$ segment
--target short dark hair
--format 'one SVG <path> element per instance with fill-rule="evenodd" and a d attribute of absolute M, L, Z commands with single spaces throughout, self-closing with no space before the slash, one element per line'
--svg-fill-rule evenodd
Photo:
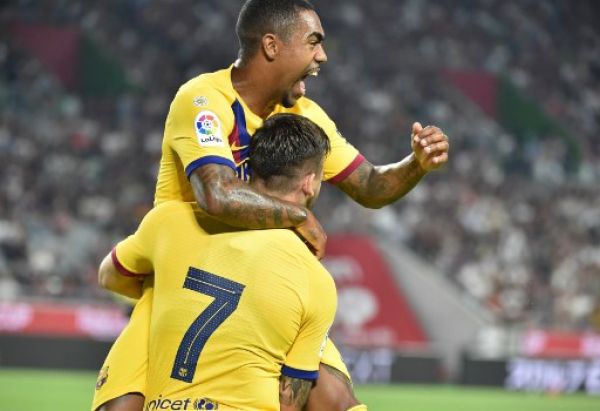
<path fill-rule="evenodd" d="M 292 29 L 296 20 L 298 11 L 303 10 L 315 10 L 313 5 L 307 0 L 247 0 L 242 7 L 238 17 L 236 28 L 236 32 L 240 45 L 239 58 L 243 61 L 255 54 L 259 47 L 262 37 L 268 33 L 273 33 L 283 39 L 283 41 L 288 41 L 292 33 Z"/>
<path fill-rule="evenodd" d="M 324 158 L 330 152 L 330 142 L 323 129 L 309 119 L 300 115 L 283 113 L 275 115 L 267 119 L 261 128 L 259 128 L 251 139 L 249 164 L 253 178 L 260 178 L 274 190 L 284 192 L 290 188 L 290 181 L 303 176 L 303 172 L 319 172 Z"/>

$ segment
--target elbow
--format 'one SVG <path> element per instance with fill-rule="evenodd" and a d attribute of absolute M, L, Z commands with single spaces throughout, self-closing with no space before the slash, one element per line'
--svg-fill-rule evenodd
<path fill-rule="evenodd" d="M 110 285 L 110 280 L 109 276 L 106 272 L 106 270 L 103 270 L 101 265 L 98 274 L 98 285 L 101 287 L 105 289 L 109 289 Z"/>
<path fill-rule="evenodd" d="M 226 203 L 230 192 L 227 188 L 219 186 L 211 186 L 205 187 L 201 190 L 195 189 L 198 185 L 197 183 L 193 185 L 196 201 L 200 208 L 209 216 L 217 218 L 223 214 L 226 208 Z"/>
<path fill-rule="evenodd" d="M 105 289 L 110 290 L 112 283 L 113 277 L 111 274 L 112 261 L 109 253 L 104 259 L 100 265 L 98 272 L 98 278 L 97 278 L 99 286 Z"/>
<path fill-rule="evenodd" d="M 228 176 L 211 180 L 205 181 L 207 177 L 198 172 L 205 167 L 212 167 L 210 166 L 203 166 L 192 174 L 190 180 L 196 201 L 200 208 L 208 215 L 217 219 L 225 213 L 227 209 L 227 204 L 235 187 L 241 184 L 236 175 Z M 232 171 L 226 167 L 228 172 Z M 214 167 L 223 167 L 221 166 L 211 166 Z"/>
<path fill-rule="evenodd" d="M 373 209 L 380 209 L 387 205 L 386 203 L 372 202 L 367 202 L 362 205 L 366 208 Z"/>
<path fill-rule="evenodd" d="M 366 197 L 355 198 L 356 202 L 362 206 L 366 208 L 373 209 L 379 209 L 391 203 L 392 202 L 383 200 L 374 197 L 364 196 Z"/>
<path fill-rule="evenodd" d="M 224 196 L 211 192 L 206 195 L 202 204 L 200 204 L 201 207 L 209 216 L 217 218 L 223 214 L 225 209 L 225 201 Z"/>

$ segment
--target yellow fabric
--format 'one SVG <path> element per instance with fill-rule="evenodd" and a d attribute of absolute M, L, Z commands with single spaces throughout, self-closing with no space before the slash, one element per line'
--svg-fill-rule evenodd
<path fill-rule="evenodd" d="M 344 373 L 347 377 L 350 382 L 352 381 L 350 374 L 346 366 L 340 353 L 336 347 L 331 339 L 328 339 L 321 359 L 322 363 L 330 366 Z"/>
<path fill-rule="evenodd" d="M 227 231 L 218 223 L 201 216 L 191 204 L 172 201 L 161 204 L 148 213 L 137 232 L 117 245 L 116 252 L 119 263 L 127 268 L 141 268 L 141 273 L 153 268 L 155 285 L 149 333 L 148 372 L 145 403 L 151 408 L 165 406 L 165 401 L 181 401 L 177 406 L 202 400 L 219 402 L 219 409 L 230 407 L 248 410 L 279 410 L 278 381 L 283 365 L 299 372 L 313 372 L 317 370 L 327 331 L 333 322 L 337 301 L 334 282 L 330 275 L 291 230 L 269 230 Z M 175 367 L 175 373 L 181 377 L 193 376 L 190 383 L 171 377 L 175 359 L 184 335 L 195 320 L 221 299 L 190 287 L 218 283 L 218 290 L 228 290 L 226 303 L 210 317 L 218 323 L 211 331 L 211 322 L 204 323 L 200 329 L 209 334 L 203 349 L 192 343 L 185 355 L 200 351 L 196 371 L 190 365 Z M 228 315 L 222 314 L 235 304 L 234 289 L 227 281 L 233 281 L 242 287 L 237 308 Z M 137 348 L 142 352 L 144 344 L 137 344 L 133 338 L 131 343 Z M 204 334 L 200 333 L 191 341 L 198 342 Z M 186 276 L 211 276 L 218 277 L 197 277 L 186 280 Z M 125 362 L 130 366 L 132 357 Z"/>
<path fill-rule="evenodd" d="M 128 324 L 112 346 L 100 370 L 97 382 L 92 405 L 92 411 L 108 401 L 128 393 L 136 392 L 144 394 L 146 390 L 146 378 L 148 353 L 147 349 L 149 320 L 152 302 L 153 288 L 148 286 L 135 306 Z"/>
<path fill-rule="evenodd" d="M 162 147 L 162 154 L 155 196 L 155 204 L 170 200 L 195 201 L 187 173 L 202 164 L 218 162 L 237 169 L 239 178 L 248 179 L 246 165 L 249 153 L 248 147 L 249 139 L 262 124 L 263 120 L 249 109 L 234 89 L 231 80 L 231 67 L 211 73 L 203 74 L 182 85 L 173 100 L 166 121 Z M 276 106 L 272 114 L 286 112 L 302 115 L 310 119 L 323 128 L 330 139 L 332 149 L 324 164 L 324 179 L 328 180 L 342 173 L 359 156 L 358 151 L 341 136 L 335 124 L 317 104 L 306 97 L 301 97 L 293 108 L 287 109 L 280 105 Z M 248 134 L 246 137 L 243 132 L 244 126 Z M 236 118 L 235 110 L 236 106 L 239 111 Z"/>
<path fill-rule="evenodd" d="M 357 405 L 347 410 L 348 411 L 367 411 L 368 409 L 366 405 L 362 404 L 358 405 Z"/>

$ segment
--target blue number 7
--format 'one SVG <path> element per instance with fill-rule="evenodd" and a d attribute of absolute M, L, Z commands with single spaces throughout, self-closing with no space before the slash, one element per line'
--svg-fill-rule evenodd
<path fill-rule="evenodd" d="M 190 266 L 183 287 L 200 293 L 214 297 L 214 301 L 197 317 L 186 332 L 179 346 L 171 374 L 171 378 L 191 383 L 194 377 L 198 360 L 206 342 L 217 328 L 236 310 L 245 285 L 227 279 Z"/>

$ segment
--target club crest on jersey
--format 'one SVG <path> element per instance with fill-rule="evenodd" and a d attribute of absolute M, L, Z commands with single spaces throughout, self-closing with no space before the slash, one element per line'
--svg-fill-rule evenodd
<path fill-rule="evenodd" d="M 202 111 L 196 116 L 195 123 L 195 128 L 199 144 L 204 147 L 211 146 L 225 146 L 221 134 L 221 125 L 217 115 L 210 111 Z"/>
<path fill-rule="evenodd" d="M 193 100 L 193 104 L 198 107 L 208 106 L 208 99 L 204 96 L 195 96 Z"/>
<path fill-rule="evenodd" d="M 329 332 L 330 330 L 329 328 L 320 346 L 319 351 L 319 355 L 318 353 L 319 358 L 322 358 L 329 336 Z"/>
<path fill-rule="evenodd" d="M 101 369 L 97 378 L 96 386 L 96 390 L 99 390 L 106 382 L 108 378 L 108 371 L 109 367 L 107 366 Z"/>

